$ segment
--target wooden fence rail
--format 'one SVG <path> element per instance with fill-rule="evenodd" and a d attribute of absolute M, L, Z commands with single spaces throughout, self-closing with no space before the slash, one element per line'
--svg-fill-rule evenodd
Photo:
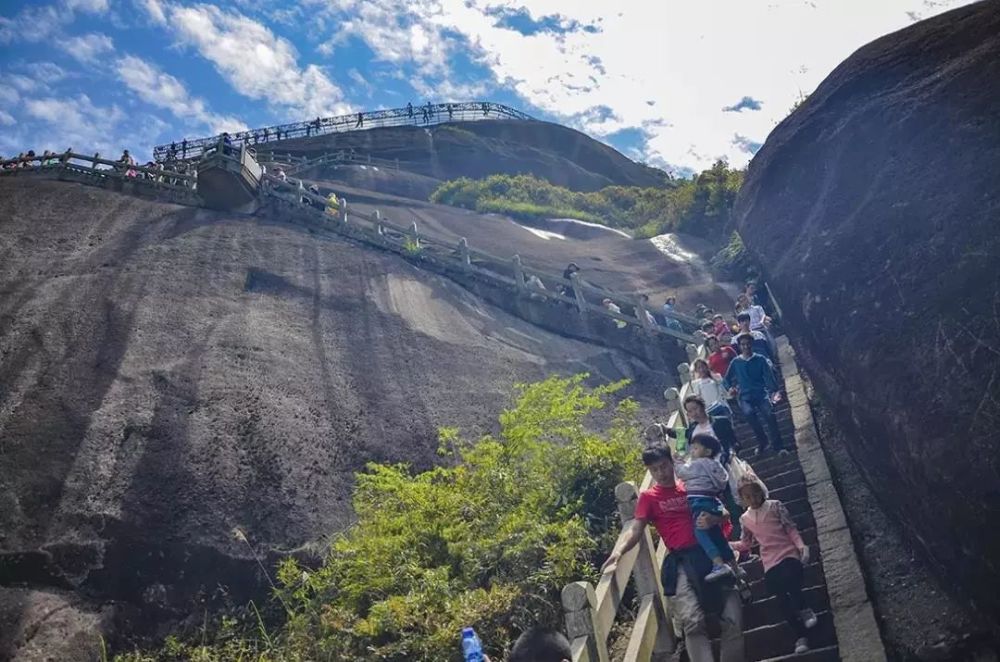
<path fill-rule="evenodd" d="M 649 662 L 654 656 L 661 657 L 674 652 L 677 642 L 669 602 L 663 596 L 660 571 L 667 550 L 662 541 L 654 546 L 647 526 L 638 545 L 620 559 L 615 569 L 602 574 L 596 588 L 584 581 L 574 582 L 563 588 L 562 599 L 567 633 L 571 640 L 574 662 L 608 661 L 608 636 L 630 578 L 634 580 L 639 609 L 629 639 L 624 658 L 625 662 Z M 630 482 L 622 482 L 614 489 L 622 526 L 617 543 L 623 539 L 634 514 L 639 492 L 652 487 L 652 477 L 647 471 L 639 488 Z M 684 427 L 687 423 L 681 403 L 691 391 L 689 363 L 682 363 L 678 367 L 682 388 L 665 390 L 668 412 L 667 427 Z M 705 357 L 704 334 L 697 332 L 699 345 L 689 344 L 687 348 L 690 361 Z"/>
<path fill-rule="evenodd" d="M 339 197 L 336 218 L 340 223 L 351 223 L 365 230 L 369 240 L 407 256 L 428 253 L 439 259 L 453 263 L 456 268 L 475 272 L 506 285 L 515 287 L 520 295 L 554 300 L 575 306 L 579 312 L 601 316 L 628 326 L 637 327 L 650 334 L 668 336 L 690 344 L 696 336 L 664 326 L 650 324 L 644 312 L 645 308 L 634 298 L 586 284 L 574 273 L 570 279 L 522 264 L 520 256 L 505 258 L 472 249 L 464 238 L 456 244 L 450 244 L 432 237 L 421 235 L 415 222 L 406 228 L 394 224 L 377 210 L 373 215 L 352 211 L 347 200 Z M 267 173 L 265 193 L 301 208 L 315 208 L 314 215 L 323 214 L 322 222 L 327 222 L 334 217 L 322 211 L 327 206 L 328 198 L 309 192 L 302 180 L 289 177 L 283 179 Z M 589 300 L 587 295 L 598 300 L 610 299 L 621 307 L 632 308 L 634 315 L 616 312 Z M 575 294 L 572 298 L 554 288 L 558 285 L 572 289 Z M 540 288 L 529 284 L 533 277 L 544 285 Z"/>

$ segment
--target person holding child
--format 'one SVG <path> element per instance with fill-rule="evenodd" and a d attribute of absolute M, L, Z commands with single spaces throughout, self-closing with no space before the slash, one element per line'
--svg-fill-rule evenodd
<path fill-rule="evenodd" d="M 613 571 L 621 557 L 639 542 L 647 525 L 654 525 L 669 553 L 663 561 L 661 576 L 664 592 L 679 618 L 685 633 L 686 650 L 691 662 L 712 662 L 714 658 L 706 621 L 706 613 L 717 615 L 721 623 L 720 662 L 745 662 L 742 604 L 738 593 L 729 582 L 706 582 L 704 578 L 711 570 L 712 564 L 695 537 L 695 528 L 717 526 L 719 519 L 705 513 L 695 522 L 690 509 L 685 487 L 676 481 L 673 458 L 667 444 L 655 443 L 643 450 L 642 460 L 654 481 L 653 486 L 640 493 L 634 517 L 602 567 L 602 572 Z"/>
<path fill-rule="evenodd" d="M 805 606 L 802 591 L 804 565 L 809 561 L 810 554 L 786 507 L 779 500 L 767 499 L 761 483 L 749 480 L 738 487 L 741 499 L 749 508 L 741 517 L 742 533 L 741 540 L 731 545 L 736 551 L 747 552 L 758 544 L 765 573 L 765 583 L 770 593 L 776 596 L 780 610 L 796 635 L 795 653 L 808 652 L 807 630 L 816 626 L 817 618 L 813 611 Z"/>

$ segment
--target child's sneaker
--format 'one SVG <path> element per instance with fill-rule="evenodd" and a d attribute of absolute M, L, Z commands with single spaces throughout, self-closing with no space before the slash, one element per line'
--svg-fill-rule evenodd
<path fill-rule="evenodd" d="M 713 565 L 712 571 L 705 576 L 705 582 L 714 582 L 726 578 L 733 577 L 733 570 L 727 565 Z"/>
<path fill-rule="evenodd" d="M 807 639 L 803 637 L 796 640 L 795 644 L 794 653 L 798 654 L 805 653 L 809 651 L 809 647 Z"/>
<path fill-rule="evenodd" d="M 817 617 L 812 609 L 807 608 L 799 612 L 802 623 L 807 629 L 811 629 L 817 625 L 818 621 Z"/>

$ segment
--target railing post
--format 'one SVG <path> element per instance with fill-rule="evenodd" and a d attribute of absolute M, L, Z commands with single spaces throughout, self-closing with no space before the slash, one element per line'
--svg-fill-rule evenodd
<path fill-rule="evenodd" d="M 99 153 L 95 153 L 93 159 L 94 157 L 94 161 L 92 163 L 91 170 L 96 170 L 98 164 L 97 161 L 99 158 Z"/>
<path fill-rule="evenodd" d="M 461 237 L 458 243 L 458 249 L 463 269 L 467 268 L 471 263 L 471 258 L 467 238 Z"/>
<path fill-rule="evenodd" d="M 584 314 L 586 305 L 586 301 L 582 289 L 578 273 L 574 272 L 570 274 L 570 278 L 577 303 L 578 310 L 580 314 Z"/>
<path fill-rule="evenodd" d="M 561 594 L 561 600 L 565 615 L 567 635 L 571 642 L 581 638 L 586 638 L 587 659 L 593 662 L 608 662 L 609 658 L 606 641 L 599 641 L 595 621 L 597 601 L 594 586 L 588 582 L 579 581 L 566 585 Z"/>
<path fill-rule="evenodd" d="M 680 394 L 678 389 L 672 387 L 666 389 L 664 392 L 664 397 L 667 402 L 666 408 L 668 419 L 673 413 L 678 413 L 679 418 L 683 419 L 683 414 L 680 410 Z"/>
<path fill-rule="evenodd" d="M 525 288 L 523 268 L 520 256 L 518 255 L 513 255 L 512 261 L 515 283 L 519 293 L 524 292 L 526 288 Z"/>
<path fill-rule="evenodd" d="M 682 386 L 686 384 L 690 384 L 691 379 L 691 375 L 690 366 L 688 363 L 682 363 L 677 366 L 678 373 L 680 380 Z"/>
<path fill-rule="evenodd" d="M 341 222 L 346 223 L 348 222 L 348 203 L 346 198 L 341 197 L 338 204 L 340 219 Z"/>
<path fill-rule="evenodd" d="M 698 358 L 698 348 L 695 344 L 688 343 L 685 347 L 686 352 L 688 357 L 688 363 L 691 364 Z"/>
<path fill-rule="evenodd" d="M 639 549 L 632 572 L 635 579 L 639 602 L 647 595 L 652 596 L 656 618 L 657 632 L 653 652 L 665 654 L 674 653 L 676 641 L 671 621 L 668 615 L 667 606 L 662 590 L 660 568 L 657 563 L 655 551 L 648 527 L 644 527 L 644 531 L 639 541 Z M 615 496 L 623 529 L 627 527 L 634 518 L 634 514 L 639 495 L 636 486 L 630 482 L 622 482 L 615 487 Z"/>
<path fill-rule="evenodd" d="M 653 325 L 647 314 L 647 310 L 639 301 L 629 300 L 629 303 L 633 305 L 633 309 L 642 327 L 647 330 L 651 329 Z"/>

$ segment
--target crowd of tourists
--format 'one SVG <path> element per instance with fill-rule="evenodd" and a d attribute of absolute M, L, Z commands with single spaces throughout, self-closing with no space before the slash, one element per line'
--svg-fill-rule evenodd
<path fill-rule="evenodd" d="M 731 317 L 700 305 L 695 312 L 706 338 L 706 358 L 693 361 L 690 392 L 682 403 L 687 426 L 676 430 L 660 423 L 647 427 L 642 460 L 654 482 L 640 494 L 633 519 L 604 564 L 603 571 L 614 569 L 622 555 L 638 543 L 647 525 L 653 526 L 668 549 L 661 575 L 664 591 L 683 631 L 687 653 L 692 662 L 710 662 L 714 659 L 705 619 L 710 614 L 721 622 L 720 661 L 736 662 L 745 660 L 742 610 L 752 599 L 740 561 L 747 561 L 755 548 L 765 571 L 765 584 L 795 635 L 794 653 L 809 651 L 808 630 L 817 625 L 817 617 L 803 602 L 803 570 L 811 555 L 785 505 L 768 497 L 767 487 L 743 459 L 734 429 L 734 419 L 746 420 L 753 432 L 760 458 L 764 453 L 788 454 L 773 408 L 782 395 L 774 363 L 776 356 L 771 317 L 755 282 L 749 284 L 736 300 Z M 664 318 L 670 321 L 676 302 L 671 296 L 664 304 Z"/>

